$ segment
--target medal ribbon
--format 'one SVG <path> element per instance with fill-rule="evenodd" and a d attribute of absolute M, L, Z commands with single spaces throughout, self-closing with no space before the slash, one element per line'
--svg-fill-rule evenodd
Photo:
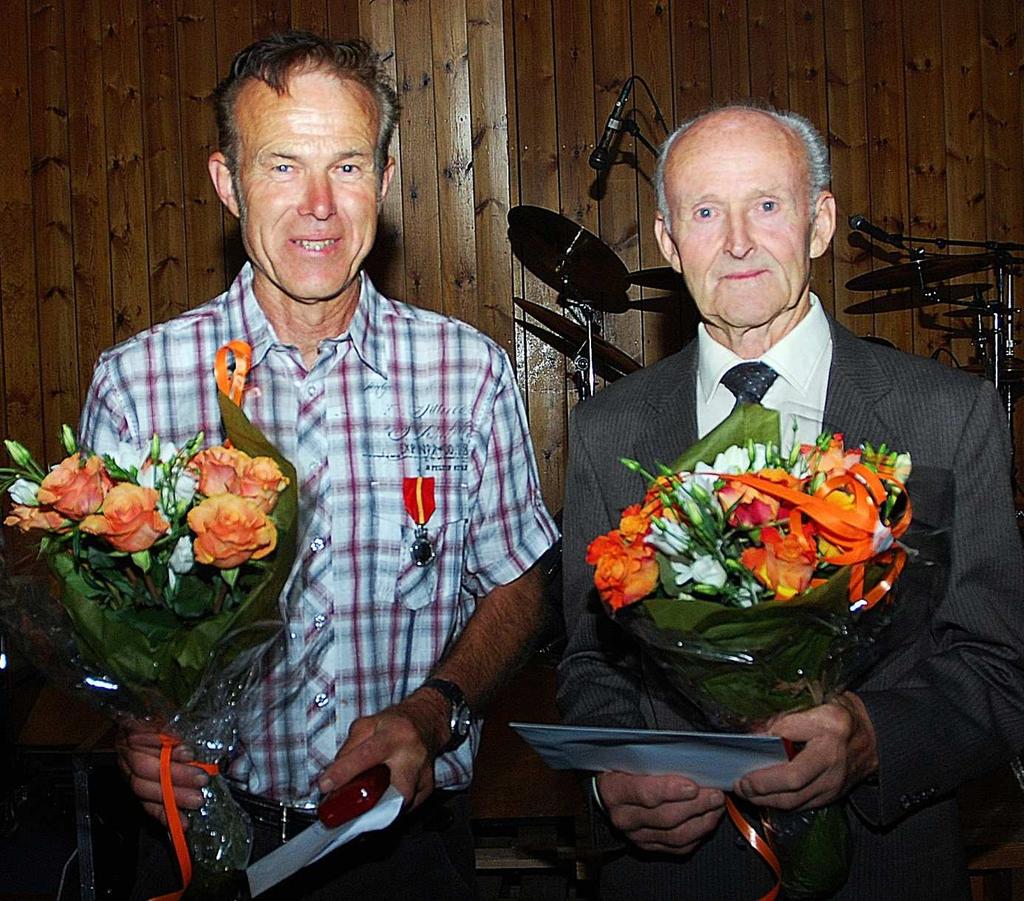
<path fill-rule="evenodd" d="M 181 816 L 174 799 L 170 767 L 173 748 L 180 743 L 178 739 L 161 733 L 160 775 L 161 797 L 183 884 L 180 890 L 152 898 L 150 901 L 178 901 L 189 887 L 192 876 L 192 866 L 182 824 Z M 199 762 L 189 762 L 213 777 L 220 772 L 215 764 Z"/>
<path fill-rule="evenodd" d="M 423 526 L 429 521 L 435 510 L 435 497 L 434 493 L 435 481 L 434 477 L 405 477 L 403 481 L 403 497 L 406 510 L 417 526 Z"/>

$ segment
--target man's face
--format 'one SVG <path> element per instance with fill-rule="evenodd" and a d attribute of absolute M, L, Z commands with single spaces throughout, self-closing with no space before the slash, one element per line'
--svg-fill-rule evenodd
<path fill-rule="evenodd" d="M 379 184 L 374 167 L 374 151 L 378 130 L 378 114 L 371 95 L 364 87 L 315 70 L 293 75 L 283 96 L 257 80 L 243 86 L 234 110 L 239 140 L 237 172 L 233 178 L 221 153 L 212 155 L 209 169 L 222 202 L 240 219 L 244 245 L 256 271 L 253 288 L 261 302 L 314 304 L 341 297 L 354 303 L 360 286 L 356 276 L 375 239 L 379 205 L 390 182 L 394 164 L 390 160 Z"/>
<path fill-rule="evenodd" d="M 802 144 L 796 136 L 764 114 L 755 111 L 733 110 L 711 115 L 678 139 L 665 168 L 665 186 L 672 228 L 659 216 L 654 226 L 661 250 L 674 269 L 681 272 L 704 320 L 717 338 L 738 352 L 737 341 L 749 332 L 765 338 L 750 355 L 764 351 L 792 328 L 809 309 L 810 260 L 824 253 L 836 225 L 834 198 L 826 191 L 817 199 L 812 217 L 808 193 L 808 177 Z"/>

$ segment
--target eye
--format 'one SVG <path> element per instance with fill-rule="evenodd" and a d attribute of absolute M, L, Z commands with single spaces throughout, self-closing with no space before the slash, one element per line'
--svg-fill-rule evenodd
<path fill-rule="evenodd" d="M 344 174 L 356 174 L 359 170 L 359 165 L 352 163 L 346 163 L 339 165 L 338 169 Z"/>
<path fill-rule="evenodd" d="M 705 220 L 712 218 L 713 212 L 710 207 L 701 207 L 696 210 L 696 216 L 698 219 Z"/>
<path fill-rule="evenodd" d="M 761 207 L 762 211 L 769 212 L 775 211 L 778 207 L 777 201 L 773 200 L 765 200 L 761 202 Z"/>
<path fill-rule="evenodd" d="M 287 163 L 280 163 L 272 166 L 272 171 L 280 173 L 287 173 L 292 171 L 292 165 Z"/>

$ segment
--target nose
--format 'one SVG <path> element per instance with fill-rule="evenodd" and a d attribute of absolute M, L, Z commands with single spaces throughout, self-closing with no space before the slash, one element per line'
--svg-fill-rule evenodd
<path fill-rule="evenodd" d="M 734 212 L 727 215 L 725 251 L 736 259 L 742 259 L 753 249 L 754 244 L 745 215 L 739 212 Z"/>
<path fill-rule="evenodd" d="M 299 213 L 303 215 L 309 215 L 321 221 L 328 219 L 335 214 L 336 210 L 329 177 L 323 173 L 309 173 L 304 184 L 303 193 L 299 207 Z"/>

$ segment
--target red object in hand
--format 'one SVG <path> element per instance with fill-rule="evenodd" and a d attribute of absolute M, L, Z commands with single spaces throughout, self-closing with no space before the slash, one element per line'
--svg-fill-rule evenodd
<path fill-rule="evenodd" d="M 354 777 L 350 782 L 331 792 L 318 807 L 318 819 L 328 828 L 335 828 L 372 809 L 390 784 L 390 770 L 385 764 L 378 764 Z"/>

